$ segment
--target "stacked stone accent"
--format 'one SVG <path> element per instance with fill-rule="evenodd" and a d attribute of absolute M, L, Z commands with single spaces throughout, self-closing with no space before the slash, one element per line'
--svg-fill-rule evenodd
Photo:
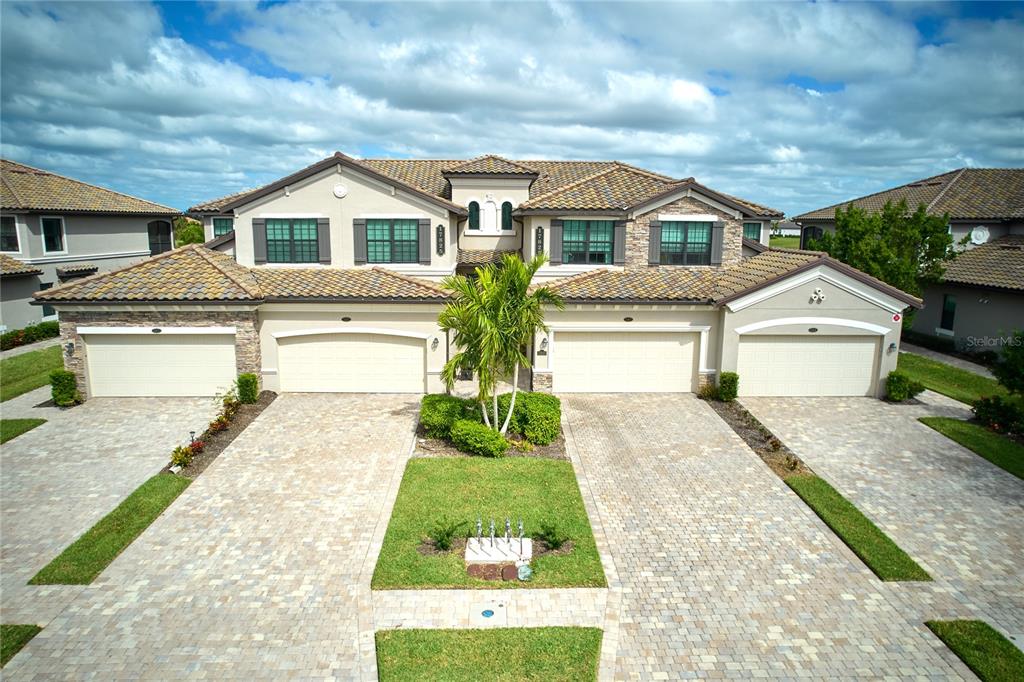
<path fill-rule="evenodd" d="M 648 264 L 649 226 L 650 220 L 657 220 L 658 214 L 713 214 L 726 223 L 723 239 L 722 267 L 734 265 L 742 260 L 742 250 L 743 220 L 733 218 L 727 214 L 693 198 L 685 197 L 668 204 L 664 205 L 629 222 L 626 227 L 625 266 L 626 270 L 638 270 L 652 267 L 675 268 L 684 268 L 692 270 L 719 269 L 715 266 L 677 266 L 668 265 L 652 266 Z"/>
<path fill-rule="evenodd" d="M 552 386 L 553 375 L 549 372 L 534 372 L 533 375 L 532 389 L 534 392 L 553 393 Z"/>
<path fill-rule="evenodd" d="M 256 310 L 239 311 L 152 311 L 140 312 L 128 311 L 120 312 L 60 311 L 60 331 L 63 348 L 70 342 L 74 347 L 72 354 L 64 353 L 64 367 L 76 375 L 80 392 L 87 398 L 89 394 L 87 364 L 85 346 L 78 333 L 78 326 L 114 327 L 118 326 L 161 327 L 187 326 L 192 327 L 235 327 L 236 373 L 253 373 L 261 378 L 261 353 Z"/>

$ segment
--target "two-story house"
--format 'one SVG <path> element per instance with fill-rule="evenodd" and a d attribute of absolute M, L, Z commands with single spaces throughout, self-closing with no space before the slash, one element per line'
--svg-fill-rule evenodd
<path fill-rule="evenodd" d="M 172 248 L 172 218 L 180 213 L 175 209 L 0 158 L 0 276 L 3 280 L 0 308 L 0 331 L 19 328 L 45 320 L 56 319 L 56 311 L 50 306 L 30 306 L 34 293 L 80 277 L 125 266 Z"/>
<path fill-rule="evenodd" d="M 675 179 L 617 162 L 509 160 L 490 155 L 470 160 L 359 160 L 338 153 L 266 186 L 197 205 L 189 211 L 203 220 L 211 242 L 179 249 L 114 273 L 96 275 L 38 295 L 37 301 L 60 309 L 67 364 L 90 395 L 207 395 L 223 389 L 238 372 L 258 372 L 265 387 L 277 391 L 348 392 L 442 392 L 441 369 L 450 355 L 450 341 L 436 323 L 447 296 L 439 280 L 512 253 L 528 258 L 540 252 L 550 258 L 539 277 L 566 298 L 566 310 L 549 313 L 550 330 L 533 340 L 531 382 L 535 390 L 691 392 L 726 369 L 741 373 L 741 392 L 748 395 L 875 395 L 884 389 L 882 378 L 895 366 L 902 310 L 920 301 L 818 253 L 765 249 L 770 223 L 780 212 L 709 188 L 691 178 Z"/>

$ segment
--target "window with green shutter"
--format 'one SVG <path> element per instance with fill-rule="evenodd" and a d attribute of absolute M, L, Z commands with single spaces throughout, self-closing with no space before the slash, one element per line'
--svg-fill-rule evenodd
<path fill-rule="evenodd" d="M 214 237 L 219 237 L 232 231 L 233 231 L 233 218 L 213 218 L 213 233 Z"/>
<path fill-rule="evenodd" d="M 267 263 L 317 263 L 319 259 L 318 233 L 317 222 L 316 218 L 298 219 L 275 219 L 267 218 L 265 223 L 267 239 Z"/>
<path fill-rule="evenodd" d="M 418 263 L 418 219 L 368 219 L 366 223 L 367 235 L 367 263 Z"/>
<path fill-rule="evenodd" d="M 697 222 L 663 221 L 661 231 L 661 251 L 660 264 L 665 265 L 707 265 L 711 263 L 712 222 Z"/>
<path fill-rule="evenodd" d="M 751 222 L 743 222 L 743 237 L 755 241 L 760 241 L 762 227 L 761 223 Z"/>
<path fill-rule="evenodd" d="M 613 264 L 614 227 L 614 221 L 594 220 L 563 220 L 562 237 L 563 262 L 577 264 Z"/>

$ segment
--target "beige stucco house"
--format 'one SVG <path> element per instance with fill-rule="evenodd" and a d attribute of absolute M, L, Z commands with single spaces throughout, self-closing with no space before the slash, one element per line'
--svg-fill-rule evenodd
<path fill-rule="evenodd" d="M 258 372 L 265 388 L 287 392 L 438 392 L 452 344 L 436 323 L 447 296 L 439 280 L 512 252 L 527 258 L 541 252 L 551 259 L 538 276 L 566 299 L 566 310 L 549 313 L 550 329 L 532 342 L 533 367 L 526 377 L 536 390 L 693 392 L 723 371 L 739 371 L 741 392 L 748 395 L 878 395 L 896 362 L 902 311 L 920 301 L 818 253 L 766 249 L 771 220 L 782 218 L 778 211 L 708 188 L 692 178 L 675 179 L 617 162 L 507 160 L 493 155 L 469 160 L 358 160 L 338 153 L 264 187 L 197 205 L 189 212 L 205 221 L 209 243 L 185 247 L 113 273 L 92 276 L 36 296 L 60 311 L 68 365 L 89 395 L 209 395 L 224 389 L 238 372 Z"/>
<path fill-rule="evenodd" d="M 30 306 L 34 293 L 83 276 L 119 268 L 172 248 L 172 218 L 180 213 L 175 209 L 0 158 L 0 256 L 0 276 L 2 280 L 0 303 L 0 330 L 17 329 L 45 320 L 56 319 L 56 310 L 50 306 Z"/>

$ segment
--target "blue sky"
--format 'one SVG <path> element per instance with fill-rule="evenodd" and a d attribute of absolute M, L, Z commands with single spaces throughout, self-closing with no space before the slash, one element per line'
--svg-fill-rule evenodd
<path fill-rule="evenodd" d="M 715 188 L 778 208 L 790 215 L 961 166 L 1024 167 L 1024 3 L 431 3 L 1 3 L 0 147 L 4 156 L 179 207 L 273 180 L 337 150 L 360 156 L 464 158 L 492 152 L 515 158 L 616 158 L 677 177 L 692 176 Z"/>

